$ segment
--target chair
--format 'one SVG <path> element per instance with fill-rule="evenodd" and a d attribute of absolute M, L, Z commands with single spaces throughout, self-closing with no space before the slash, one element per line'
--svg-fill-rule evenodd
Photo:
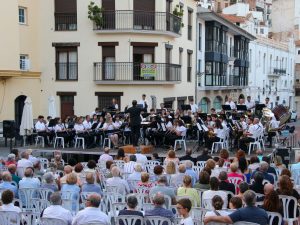
<path fill-rule="evenodd" d="M 32 205 L 31 209 L 32 207 L 32 212 L 39 214 L 45 209 L 50 206 L 50 202 L 48 200 L 40 199 L 32 199 L 31 202 Z"/>
<path fill-rule="evenodd" d="M 116 217 L 118 216 L 120 210 L 121 210 L 125 209 L 127 205 L 125 204 L 127 203 L 123 203 L 115 202 L 117 203 L 113 203 L 112 206 L 112 216 L 116 221 Z"/>
<path fill-rule="evenodd" d="M 44 149 L 45 145 L 45 141 L 43 136 L 36 136 L 35 141 L 35 146 L 37 147 L 39 142 L 40 144 L 41 142 L 41 144 Z"/>
<path fill-rule="evenodd" d="M 196 166 L 198 166 L 202 168 L 204 168 L 206 165 L 206 161 L 197 161 Z"/>
<path fill-rule="evenodd" d="M 235 186 L 235 190 L 237 194 L 239 191 L 238 192 L 239 188 L 239 184 L 244 181 L 242 180 L 244 179 L 242 179 L 238 177 L 228 177 L 228 179 L 229 183 L 233 183 Z"/>
<path fill-rule="evenodd" d="M 36 225 L 40 225 L 40 213 L 30 212 L 22 212 L 21 215 L 22 221 L 23 223 L 21 224 Z"/>
<path fill-rule="evenodd" d="M 176 196 L 176 201 L 179 201 L 181 199 L 189 199 L 192 203 L 193 206 L 197 206 L 197 201 L 190 196 L 184 195 L 180 196 Z"/>
<path fill-rule="evenodd" d="M 64 149 L 64 137 L 58 137 L 56 132 L 55 132 L 54 147 L 55 149 L 57 144 L 57 147 L 60 143 Z"/>
<path fill-rule="evenodd" d="M 296 185 L 300 185 L 300 169 L 291 169 L 292 177 L 294 181 L 295 186 Z"/>
<path fill-rule="evenodd" d="M 165 217 L 155 216 L 147 216 L 144 218 L 146 222 L 146 224 L 153 225 L 172 225 L 172 224 L 171 220 Z"/>
<path fill-rule="evenodd" d="M 263 131 L 260 136 L 259 134 L 258 141 L 261 145 L 262 146 L 262 150 L 265 151 L 265 144 Z"/>
<path fill-rule="evenodd" d="M 18 193 L 19 195 L 19 199 L 21 200 L 23 209 L 28 210 L 33 210 L 32 200 L 38 198 L 38 194 L 37 189 L 31 188 L 21 188 Z"/>
<path fill-rule="evenodd" d="M 62 199 L 62 207 L 63 207 L 68 210 L 71 211 L 72 214 L 76 214 L 79 210 L 79 193 L 70 191 L 63 191 L 62 193 L 61 191 Z"/>
<path fill-rule="evenodd" d="M 113 192 L 117 193 L 118 191 L 118 186 L 113 186 L 107 185 L 105 191 L 108 192 Z"/>
<path fill-rule="evenodd" d="M 138 186 L 137 183 L 141 180 L 127 180 L 129 187 L 131 191 L 135 192 L 135 191 Z"/>
<path fill-rule="evenodd" d="M 193 166 L 192 169 L 196 172 L 197 176 L 198 178 L 201 171 L 203 168 L 200 166 Z"/>
<path fill-rule="evenodd" d="M 213 142 L 211 150 L 211 153 L 212 155 L 216 147 L 218 147 L 216 151 L 217 152 L 221 149 L 225 148 L 226 144 L 225 143 L 225 139 L 220 138 L 220 141 L 216 142 Z"/>
<path fill-rule="evenodd" d="M 50 196 L 55 192 L 51 189 L 45 188 L 41 188 L 37 189 L 37 190 L 40 198 L 44 200 L 48 200 L 49 202 L 50 198 Z"/>
<path fill-rule="evenodd" d="M 144 218 L 140 216 L 128 215 L 129 216 L 125 215 L 120 215 L 122 216 L 117 216 L 116 220 L 116 224 L 118 225 L 122 224 L 126 225 L 135 225 L 139 220 L 140 222 L 140 224 L 144 224 Z M 122 223 L 121 222 L 122 220 Z"/>
<path fill-rule="evenodd" d="M 192 207 L 191 212 L 191 217 L 194 219 L 198 219 L 202 221 L 203 221 L 205 215 L 209 210 L 204 208 L 198 207 Z"/>
<path fill-rule="evenodd" d="M 68 225 L 68 223 L 63 220 L 55 218 L 43 218 L 42 216 L 41 220 L 41 224 L 44 225 Z"/>
<path fill-rule="evenodd" d="M 111 142 L 110 138 L 104 138 L 103 143 L 103 148 L 105 148 L 105 143 L 107 142 L 108 143 L 108 147 L 111 148 Z"/>
<path fill-rule="evenodd" d="M 179 144 L 181 147 L 182 143 L 184 147 L 184 151 L 186 152 L 186 136 L 182 136 L 182 138 L 180 139 L 175 140 L 174 147 L 174 151 L 176 151 L 177 144 Z"/>
<path fill-rule="evenodd" d="M 19 225 L 21 221 L 21 215 L 19 213 L 11 211 L 0 211 L 0 217 L 1 225 Z"/>
<path fill-rule="evenodd" d="M 269 225 L 281 225 L 282 223 L 282 218 L 281 214 L 275 212 L 271 212 L 267 211 L 269 223 Z M 276 218 L 278 218 L 277 221 L 276 220 Z M 278 223 L 275 223 L 276 221 Z"/>
<path fill-rule="evenodd" d="M 261 149 L 261 145 L 259 141 L 259 138 L 255 138 L 255 141 L 254 142 L 250 142 L 249 144 L 248 151 L 248 155 L 252 154 L 251 153 L 251 152 L 252 147 L 254 151 L 255 146 L 257 149 Z"/>
<path fill-rule="evenodd" d="M 49 163 L 48 159 L 46 158 L 38 158 L 40 162 L 43 169 L 46 170 L 48 169 Z"/>
<path fill-rule="evenodd" d="M 84 137 L 78 137 L 78 135 L 76 135 L 75 140 L 75 148 L 80 147 L 80 143 L 82 145 L 82 149 L 85 149 L 85 141 Z"/>
<path fill-rule="evenodd" d="M 297 207 L 297 199 L 295 197 L 283 195 L 279 195 L 280 200 L 281 199 L 283 207 L 283 220 L 289 224 L 287 225 L 293 225 L 293 222 L 298 220 L 297 213 L 298 208 Z M 291 205 L 289 204 L 293 204 L 293 210 L 290 214 L 289 209 L 292 207 L 288 207 Z M 289 215 L 292 214 L 291 216 Z"/>
<path fill-rule="evenodd" d="M 114 161 L 114 165 L 115 163 L 117 167 L 122 171 L 124 170 L 124 168 L 125 162 L 122 160 L 114 160 L 113 163 Z"/>

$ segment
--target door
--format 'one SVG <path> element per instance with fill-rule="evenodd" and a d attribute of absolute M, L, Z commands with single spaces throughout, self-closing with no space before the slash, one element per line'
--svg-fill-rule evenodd
<path fill-rule="evenodd" d="M 155 0 L 134 0 L 134 29 L 153 30 L 155 29 Z"/>
<path fill-rule="evenodd" d="M 170 79 L 171 73 L 170 69 L 171 55 L 171 50 L 170 48 L 166 48 L 166 53 L 165 58 L 166 56 L 165 60 L 166 72 L 166 81 L 169 81 Z"/>
<path fill-rule="evenodd" d="M 60 96 L 61 104 L 61 117 L 64 121 L 67 116 L 74 116 L 74 96 L 72 95 L 62 95 Z"/>
<path fill-rule="evenodd" d="M 104 59 L 104 80 L 114 80 L 115 78 L 115 58 L 113 57 L 107 57 L 105 58 Z"/>
<path fill-rule="evenodd" d="M 171 0 L 166 0 L 166 28 L 169 32 L 170 30 L 170 20 L 171 6 Z"/>
<path fill-rule="evenodd" d="M 134 54 L 133 57 L 133 62 L 134 60 L 133 67 L 133 79 L 136 80 L 140 80 L 143 78 L 139 75 L 141 75 L 141 63 L 143 63 L 143 54 Z"/>
<path fill-rule="evenodd" d="M 116 15 L 115 6 L 115 0 L 102 0 L 103 16 L 103 28 L 101 29 L 115 29 L 115 19 Z M 120 22 L 122 22 L 121 20 Z"/>
<path fill-rule="evenodd" d="M 15 100 L 15 120 L 16 128 L 19 129 L 21 122 L 23 112 L 24 104 L 26 103 L 24 103 L 27 97 L 28 96 L 22 95 L 18 96 Z"/>

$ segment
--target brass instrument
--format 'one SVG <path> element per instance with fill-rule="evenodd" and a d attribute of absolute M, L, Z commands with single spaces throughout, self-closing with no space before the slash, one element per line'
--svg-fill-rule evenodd
<path fill-rule="evenodd" d="M 208 138 L 210 138 L 210 139 L 215 137 L 215 134 L 213 130 L 211 129 L 209 129 L 208 132 L 207 136 L 208 134 Z"/>

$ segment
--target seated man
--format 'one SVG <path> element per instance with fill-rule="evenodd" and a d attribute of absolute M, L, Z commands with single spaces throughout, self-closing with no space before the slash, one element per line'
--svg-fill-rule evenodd
<path fill-rule="evenodd" d="M 93 173 L 87 173 L 86 176 L 86 182 L 87 183 L 83 184 L 82 188 L 82 192 L 94 192 L 102 196 L 102 194 L 101 187 L 97 184 L 95 184 L 95 180 L 94 175 Z"/>
<path fill-rule="evenodd" d="M 298 162 L 294 164 L 292 164 L 291 169 L 292 177 L 295 183 L 295 185 L 300 185 L 300 156 L 298 159 Z"/>
<path fill-rule="evenodd" d="M 51 205 L 45 209 L 42 213 L 42 218 L 53 218 L 60 219 L 64 221 L 69 225 L 71 225 L 72 221 L 72 215 L 70 211 L 68 210 L 67 210 L 60 205 L 62 205 L 61 194 L 58 192 L 54 192 L 50 197 L 50 201 Z"/>
<path fill-rule="evenodd" d="M 18 188 L 14 185 L 11 184 L 12 180 L 12 177 L 9 172 L 3 172 L 2 177 L 3 182 L 1 183 L 0 184 L 0 189 L 7 189 L 13 191 L 15 197 L 17 198 L 18 194 Z"/>
<path fill-rule="evenodd" d="M 150 210 L 146 210 L 145 212 L 145 216 L 159 216 L 168 218 L 173 222 L 175 217 L 172 211 L 164 208 L 163 206 L 165 203 L 165 199 L 163 194 L 162 193 L 159 193 L 155 194 L 152 200 L 154 205 L 154 209 Z"/>
<path fill-rule="evenodd" d="M 119 168 L 115 166 L 111 170 L 112 178 L 108 178 L 106 182 L 107 182 L 107 186 L 117 186 L 118 188 L 118 192 L 122 195 L 130 193 L 130 189 L 128 184 L 127 181 L 121 178 L 120 177 L 120 172 Z"/>
<path fill-rule="evenodd" d="M 221 223 L 232 224 L 239 221 L 249 222 L 256 223 L 262 225 L 267 225 L 268 223 L 268 216 L 265 210 L 262 209 L 255 206 L 256 199 L 256 195 L 253 191 L 249 190 L 244 193 L 243 198 L 244 203 L 245 201 L 246 207 L 238 209 L 232 213 L 227 216 L 211 216 L 207 217 L 204 219 L 204 223 L 207 224 L 211 222 L 216 222 Z"/>
<path fill-rule="evenodd" d="M 19 189 L 26 188 L 39 188 L 40 186 L 40 182 L 38 178 L 34 178 L 33 175 L 33 168 L 29 167 L 25 169 L 24 176 L 20 182 L 19 183 Z"/>
<path fill-rule="evenodd" d="M 104 225 L 111 225 L 110 220 L 108 216 L 99 209 L 101 199 L 100 195 L 96 194 L 91 194 L 87 199 L 86 204 L 86 208 L 78 212 L 76 216 L 75 216 L 73 220 L 72 225 L 79 225 L 91 223 L 100 223 Z"/>
<path fill-rule="evenodd" d="M 254 177 L 257 172 L 261 172 L 262 173 L 264 177 L 263 179 L 267 180 L 271 183 L 274 184 L 274 177 L 268 173 L 269 165 L 267 162 L 263 161 L 261 161 L 260 164 L 260 166 L 257 171 L 253 172 L 252 177 Z"/>
<path fill-rule="evenodd" d="M 14 196 L 13 192 L 10 190 L 6 190 L 2 192 L 1 199 L 3 204 L 0 206 L 0 210 L 3 211 L 11 211 L 19 213 L 21 213 L 21 209 L 19 207 L 13 206 L 15 205 L 11 202 L 13 202 Z"/>
<path fill-rule="evenodd" d="M 12 181 L 17 182 L 15 183 L 19 184 L 19 182 L 21 179 L 20 177 L 16 175 L 17 166 L 13 164 L 12 164 L 8 166 L 8 170 L 10 173 L 12 177 Z"/>
<path fill-rule="evenodd" d="M 168 195 L 171 199 L 172 200 L 172 204 L 176 204 L 176 201 L 174 189 L 170 187 L 167 187 L 167 180 L 166 176 L 161 176 L 158 178 L 157 185 L 151 188 L 149 194 L 150 197 L 154 196 L 155 194 L 160 193 L 164 195 Z"/>

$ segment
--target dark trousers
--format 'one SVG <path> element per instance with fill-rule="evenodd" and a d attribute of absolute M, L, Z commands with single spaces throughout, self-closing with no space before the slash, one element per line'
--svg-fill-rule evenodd
<path fill-rule="evenodd" d="M 241 139 L 240 138 L 240 143 L 239 148 L 244 151 L 247 152 L 247 144 L 251 142 L 253 142 L 256 140 L 253 138 L 249 137 L 245 137 Z"/>
<path fill-rule="evenodd" d="M 270 144 L 269 147 L 272 147 L 272 137 L 276 136 L 276 132 L 274 131 L 269 131 L 268 134 L 268 138 L 267 138 Z"/>
<path fill-rule="evenodd" d="M 131 128 L 131 142 L 133 145 L 134 146 L 138 146 L 138 142 L 140 135 L 140 125 L 132 125 Z"/>

